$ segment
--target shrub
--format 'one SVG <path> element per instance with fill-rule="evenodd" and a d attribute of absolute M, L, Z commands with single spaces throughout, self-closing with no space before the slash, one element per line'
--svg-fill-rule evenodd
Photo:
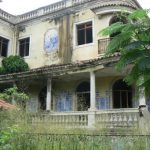
<path fill-rule="evenodd" d="M 4 73 L 4 74 L 7 73 L 14 73 L 21 72 L 29 70 L 29 66 L 28 65 L 24 60 L 24 59 L 19 56 L 10 56 L 8 57 L 3 59 L 2 62 L 2 68 L 0 70 L 1 74 Z"/>
<path fill-rule="evenodd" d="M 4 67 L 0 67 L 0 75 L 2 75 L 6 73 L 5 68 Z"/>
<path fill-rule="evenodd" d="M 29 96 L 23 92 L 20 92 L 18 88 L 16 87 L 11 87 L 13 88 L 9 88 L 4 91 L 5 92 L 0 93 L 0 98 L 9 101 L 7 102 L 12 102 L 14 99 L 16 103 L 17 102 L 21 104 L 23 102 L 27 101 L 29 98 Z"/>

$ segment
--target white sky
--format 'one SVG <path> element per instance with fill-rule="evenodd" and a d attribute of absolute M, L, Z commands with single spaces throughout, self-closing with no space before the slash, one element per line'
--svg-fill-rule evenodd
<path fill-rule="evenodd" d="M 38 8 L 44 6 L 48 5 L 52 3 L 54 3 L 59 1 L 61 0 L 1 0 L 4 1 L 0 3 L 0 8 L 14 15 L 18 15 L 24 13 Z M 150 8 L 150 0 L 138 0 L 142 7 L 145 8 Z"/>

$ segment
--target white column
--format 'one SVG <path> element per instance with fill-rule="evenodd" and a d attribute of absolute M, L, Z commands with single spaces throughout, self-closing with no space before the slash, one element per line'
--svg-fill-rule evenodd
<path fill-rule="evenodd" d="M 95 72 L 93 71 L 91 72 L 90 73 L 90 110 L 94 110 L 95 112 L 96 108 L 96 93 L 95 80 Z"/>
<path fill-rule="evenodd" d="M 47 90 L 46 103 L 46 109 L 47 111 L 51 111 L 51 98 L 52 100 L 51 93 L 51 80 L 52 79 L 48 78 L 47 83 Z"/>
<path fill-rule="evenodd" d="M 146 106 L 146 101 L 145 92 L 145 88 L 143 87 L 141 88 L 139 88 L 139 106 Z"/>

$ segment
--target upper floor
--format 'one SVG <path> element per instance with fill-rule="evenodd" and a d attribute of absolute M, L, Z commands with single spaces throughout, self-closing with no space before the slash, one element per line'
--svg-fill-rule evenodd
<path fill-rule="evenodd" d="M 61 64 L 65 63 L 76 62 L 84 60 L 94 59 L 100 57 L 104 54 L 107 45 L 109 41 L 109 37 L 100 37 L 98 34 L 99 31 L 108 26 L 114 21 L 117 21 L 116 17 L 116 13 L 123 11 L 130 13 L 136 9 L 141 7 L 136 0 L 72 0 L 65 0 L 46 6 L 18 16 L 14 16 L 0 9 L 0 59 L 1 59 L 10 55 L 19 55 L 24 57 L 25 61 L 29 64 L 30 68 L 36 68 L 48 65 L 55 64 Z"/>

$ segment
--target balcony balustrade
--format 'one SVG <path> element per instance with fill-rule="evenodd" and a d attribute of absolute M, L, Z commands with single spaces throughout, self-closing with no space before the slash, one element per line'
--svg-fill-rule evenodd
<path fill-rule="evenodd" d="M 101 55 L 105 53 L 107 49 L 107 47 L 111 40 L 111 38 L 106 38 L 102 39 L 99 39 L 98 42 L 98 54 Z"/>
<path fill-rule="evenodd" d="M 95 119 L 95 126 L 99 128 L 109 128 L 128 127 L 138 127 L 138 123 L 139 119 L 138 109 L 132 108 L 130 109 L 120 109 L 104 110 L 94 111 Z M 40 124 L 44 123 L 45 124 L 47 123 L 51 125 L 65 127 L 85 128 L 88 128 L 88 124 L 90 112 L 88 111 L 80 112 L 82 111 L 74 112 L 55 112 L 47 113 L 35 114 L 29 117 L 31 118 L 29 119 L 32 124 Z"/>

